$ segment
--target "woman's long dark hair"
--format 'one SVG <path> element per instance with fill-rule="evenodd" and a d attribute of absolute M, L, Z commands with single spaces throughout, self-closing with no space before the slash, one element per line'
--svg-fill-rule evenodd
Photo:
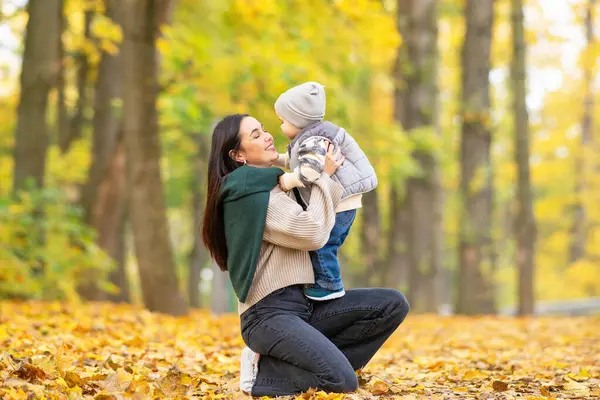
<path fill-rule="evenodd" d="M 222 271 L 227 271 L 227 249 L 225 237 L 223 210 L 220 198 L 221 185 L 225 177 L 242 165 L 230 157 L 230 152 L 238 150 L 240 143 L 239 133 L 242 120 L 249 115 L 245 114 L 234 114 L 225 117 L 215 126 L 212 136 L 212 144 L 208 164 L 207 197 L 203 220 L 202 233 L 203 242 L 213 258 Z"/>

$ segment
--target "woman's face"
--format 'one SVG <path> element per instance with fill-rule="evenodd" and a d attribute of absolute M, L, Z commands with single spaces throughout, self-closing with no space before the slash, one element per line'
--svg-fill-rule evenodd
<path fill-rule="evenodd" d="M 278 159 L 278 154 L 274 146 L 273 137 L 264 128 L 261 123 L 254 118 L 248 116 L 243 119 L 240 125 L 240 144 L 239 149 L 234 155 L 235 161 L 257 167 L 270 167 Z"/>

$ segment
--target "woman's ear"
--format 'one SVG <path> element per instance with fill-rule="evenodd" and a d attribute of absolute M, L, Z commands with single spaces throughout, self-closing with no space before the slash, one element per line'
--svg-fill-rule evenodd
<path fill-rule="evenodd" d="M 246 161 L 243 156 L 242 152 L 238 150 L 239 151 L 230 150 L 229 155 L 230 158 L 239 163 L 244 164 Z"/>

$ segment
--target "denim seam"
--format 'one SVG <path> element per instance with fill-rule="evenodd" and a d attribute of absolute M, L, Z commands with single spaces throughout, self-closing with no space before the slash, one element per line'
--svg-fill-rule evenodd
<path fill-rule="evenodd" d="M 263 384 L 271 385 L 275 383 L 285 383 L 290 384 L 288 383 L 293 383 L 294 381 L 286 379 L 280 378 L 262 378 L 261 380 L 256 382 L 255 385 L 256 386 Z"/>
<path fill-rule="evenodd" d="M 362 340 L 362 338 L 366 336 L 372 328 L 376 325 L 377 321 L 380 318 L 377 318 L 372 321 L 372 322 L 363 332 L 356 340 L 358 341 Z"/>
<path fill-rule="evenodd" d="M 316 252 L 316 253 L 318 260 L 319 264 L 319 268 L 322 270 L 325 270 L 324 263 L 321 253 L 318 249 Z"/>
<path fill-rule="evenodd" d="M 320 279 L 320 278 L 315 280 L 315 283 L 320 286 L 328 290 L 333 291 L 340 291 L 344 289 L 343 281 L 341 279 L 336 281 L 337 280 L 332 280 Z"/>
<path fill-rule="evenodd" d="M 343 280 L 340 278 L 330 278 L 326 277 L 324 278 L 319 278 L 319 280 L 327 282 L 334 283 L 340 282 Z"/>
<path fill-rule="evenodd" d="M 253 333 L 257 326 L 257 324 L 252 324 L 251 326 L 247 327 L 246 326 L 242 327 L 241 334 L 242 334 L 242 338 L 243 340 L 245 335 L 246 337 L 245 343 L 247 344 L 251 342 L 252 333 Z"/>
<path fill-rule="evenodd" d="M 344 225 L 348 225 L 355 221 L 354 220 L 356 216 L 356 210 L 347 210 L 350 211 L 355 211 L 354 215 L 348 215 L 351 214 L 346 212 L 345 216 L 344 214 L 344 220 L 341 220 L 340 223 Z"/>
<path fill-rule="evenodd" d="M 269 388 L 274 385 L 279 384 L 284 384 L 288 386 L 292 386 L 296 389 L 302 386 L 302 382 L 297 379 L 293 379 L 275 378 L 263 378 L 259 381 L 255 382 L 255 383 L 252 389 L 254 390 L 258 387 L 264 387 Z"/>
<path fill-rule="evenodd" d="M 318 319 L 310 320 L 311 323 L 315 323 L 331 317 L 350 312 L 361 311 L 377 311 L 381 312 L 383 310 L 377 306 L 366 306 L 362 307 L 355 307 L 336 310 L 336 312 L 329 313 Z"/>

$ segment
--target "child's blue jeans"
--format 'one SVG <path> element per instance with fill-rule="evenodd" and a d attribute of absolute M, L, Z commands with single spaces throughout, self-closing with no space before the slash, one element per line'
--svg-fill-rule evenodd
<path fill-rule="evenodd" d="M 315 283 L 325 289 L 336 291 L 343 289 L 340 267 L 338 259 L 338 250 L 344 242 L 355 219 L 356 215 L 356 209 L 343 211 L 336 214 L 336 220 L 327 243 L 324 247 L 316 251 L 310 252 L 315 278 Z"/>

